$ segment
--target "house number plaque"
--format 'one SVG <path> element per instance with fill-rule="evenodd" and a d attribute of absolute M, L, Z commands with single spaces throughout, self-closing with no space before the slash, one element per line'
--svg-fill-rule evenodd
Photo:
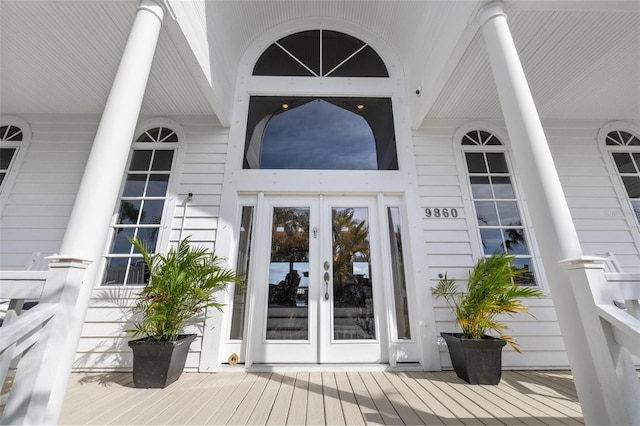
<path fill-rule="evenodd" d="M 425 217 L 430 218 L 458 218 L 458 210 L 455 208 L 425 208 Z"/>

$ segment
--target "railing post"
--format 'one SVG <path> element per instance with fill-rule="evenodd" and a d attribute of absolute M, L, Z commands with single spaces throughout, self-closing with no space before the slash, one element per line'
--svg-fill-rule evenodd
<path fill-rule="evenodd" d="M 54 424 L 58 422 L 77 346 L 77 337 L 68 329 L 84 318 L 78 318 L 75 307 L 89 262 L 79 259 L 68 259 L 53 256 L 50 260 L 50 268 L 40 302 L 58 304 L 55 314 L 41 329 L 40 339 L 23 357 L 18 367 L 2 419 L 2 424 Z"/>
<path fill-rule="evenodd" d="M 582 256 L 578 258 L 563 261 L 569 272 L 569 277 L 586 337 L 585 346 L 597 366 L 595 373 L 600 385 L 591 387 L 590 392 L 580 395 L 580 402 L 583 407 L 588 406 L 594 400 L 598 402 L 604 400 L 606 407 L 606 418 L 601 418 L 598 423 L 617 425 L 627 424 L 640 425 L 640 403 L 637 399 L 640 394 L 640 384 L 629 352 L 615 341 L 610 324 L 600 318 L 597 304 L 613 304 L 614 295 L 608 290 L 604 269 L 605 258 Z"/>

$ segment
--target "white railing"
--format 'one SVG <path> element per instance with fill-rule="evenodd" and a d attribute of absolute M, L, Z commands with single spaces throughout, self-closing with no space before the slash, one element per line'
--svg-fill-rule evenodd
<path fill-rule="evenodd" d="M 0 403 L 5 405 L 0 423 L 5 424 L 55 424 L 58 420 L 75 351 L 64 350 L 67 345 L 65 335 L 72 322 L 79 320 L 72 315 L 88 262 L 76 259 L 57 258 L 50 258 L 50 271 L 0 271 L 0 298 L 10 301 L 0 331 L 0 385 L 4 385 L 9 376 L 13 374 L 13 380 L 6 395 L 0 396 Z M 25 300 L 39 300 L 38 304 L 22 313 Z"/>
<path fill-rule="evenodd" d="M 601 388 L 593 392 L 599 391 L 607 402 L 607 416 L 610 424 L 625 424 L 640 425 L 640 383 L 632 355 L 640 357 L 640 324 L 638 304 L 640 297 L 640 274 L 631 274 L 619 272 L 605 272 L 606 258 L 584 256 L 580 258 L 565 261 L 569 271 L 569 276 L 583 326 L 587 333 L 586 349 L 597 362 L 598 368 L 596 372 Z M 582 405 L 589 404 L 589 401 L 580 400 Z"/>
<path fill-rule="evenodd" d="M 0 332 L 0 384 L 4 384 L 10 373 L 14 372 L 21 357 L 37 340 L 43 324 L 54 315 L 54 307 L 50 305 L 37 305 L 27 314 L 22 315 L 25 300 L 39 300 L 45 283 L 47 271 L 1 271 L 0 276 L 1 291 L 0 295 L 7 306 Z M 6 405 L 9 393 L 0 395 L 0 405 Z"/>

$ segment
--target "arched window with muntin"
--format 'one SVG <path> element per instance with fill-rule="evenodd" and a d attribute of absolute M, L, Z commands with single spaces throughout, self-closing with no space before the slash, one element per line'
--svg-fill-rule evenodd
<path fill-rule="evenodd" d="M 521 285 L 536 285 L 536 276 L 527 231 L 521 209 L 521 202 L 516 191 L 505 148 L 502 143 L 493 132 L 482 130 L 473 130 L 463 135 L 461 142 L 469 183 L 474 212 L 483 252 L 486 257 L 497 252 L 506 252 L 514 256 L 514 265 L 525 272 L 517 282 Z"/>

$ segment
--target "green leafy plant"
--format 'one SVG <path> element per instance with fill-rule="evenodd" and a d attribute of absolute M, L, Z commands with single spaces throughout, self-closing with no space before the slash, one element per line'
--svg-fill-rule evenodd
<path fill-rule="evenodd" d="M 467 292 L 461 291 L 457 283 L 445 274 L 436 287 L 432 289 L 432 293 L 438 298 L 444 298 L 448 304 L 454 311 L 456 322 L 462 329 L 463 338 L 481 339 L 492 329 L 516 351 L 520 353 L 518 346 L 512 337 L 504 334 L 507 326 L 497 317 L 501 314 L 527 313 L 527 307 L 521 304 L 521 299 L 546 297 L 538 288 L 526 286 L 518 286 L 514 280 L 526 271 L 515 268 L 513 264 L 513 256 L 503 253 L 494 253 L 493 255 L 479 259 L 470 273 L 467 282 Z"/>
<path fill-rule="evenodd" d="M 176 341 L 187 320 L 203 313 L 205 309 L 210 307 L 221 310 L 223 305 L 214 299 L 213 293 L 226 288 L 227 284 L 240 281 L 234 272 L 223 268 L 220 264 L 221 259 L 204 247 L 192 247 L 188 237 L 181 241 L 177 249 L 173 246 L 166 254 L 150 253 L 141 241 L 136 239 L 129 240 L 141 254 L 150 274 L 149 281 L 139 294 L 134 310 L 142 314 L 142 321 L 135 323 L 135 329 L 129 331 L 134 337 L 145 336 L 158 341 Z"/>

